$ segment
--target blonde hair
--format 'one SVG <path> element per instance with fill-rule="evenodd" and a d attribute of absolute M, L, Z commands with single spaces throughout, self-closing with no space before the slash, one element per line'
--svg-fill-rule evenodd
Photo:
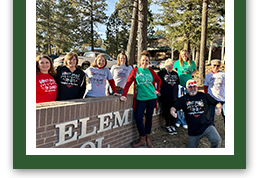
<path fill-rule="evenodd" d="M 181 55 L 182 53 L 186 52 L 187 54 L 187 62 L 191 67 L 192 65 L 191 60 L 189 56 L 189 52 L 186 50 L 181 50 L 180 55 L 179 53 L 179 58 L 180 66 L 183 66 L 183 59 Z"/>
<path fill-rule="evenodd" d="M 38 55 L 36 58 L 36 73 L 37 75 L 40 71 L 39 66 L 39 61 L 44 58 L 48 59 L 50 63 L 50 68 L 48 72 L 53 78 L 56 74 L 56 72 L 54 68 L 52 60 L 49 56 L 45 55 Z"/>
<path fill-rule="evenodd" d="M 64 65 L 68 66 L 66 65 L 68 65 L 67 62 L 69 60 L 71 60 L 75 55 L 76 61 L 76 66 L 78 63 L 78 57 L 77 53 L 73 52 L 68 52 L 70 53 L 67 53 L 64 59 Z"/>
<path fill-rule="evenodd" d="M 165 62 L 165 66 L 169 65 L 169 63 L 173 64 L 175 63 L 171 60 L 173 59 L 167 59 Z"/>
<path fill-rule="evenodd" d="M 123 55 L 125 56 L 126 60 L 125 65 L 128 66 L 128 62 L 127 55 L 126 54 L 122 52 L 123 53 L 120 53 L 117 57 L 117 66 L 120 66 L 120 60 Z"/>
<path fill-rule="evenodd" d="M 105 64 L 103 68 L 105 68 L 107 64 L 107 60 L 104 54 L 100 53 L 102 54 L 97 55 L 97 57 L 96 57 L 91 65 L 93 67 L 97 67 L 98 65 L 97 64 L 97 60 L 102 58 L 102 56 L 105 60 Z"/>

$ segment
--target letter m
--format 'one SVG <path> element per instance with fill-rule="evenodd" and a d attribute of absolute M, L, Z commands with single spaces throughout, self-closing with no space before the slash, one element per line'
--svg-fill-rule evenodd
<path fill-rule="evenodd" d="M 122 118 L 121 116 L 119 112 L 120 111 L 117 111 L 113 113 L 114 115 L 114 124 L 113 129 L 118 127 L 119 126 L 126 125 L 132 122 L 132 118 L 133 118 L 132 114 L 133 114 L 132 110 L 134 109 L 131 108 L 129 109 L 124 110 Z M 130 122 L 129 119 L 129 114 L 131 110 L 130 118 Z"/>

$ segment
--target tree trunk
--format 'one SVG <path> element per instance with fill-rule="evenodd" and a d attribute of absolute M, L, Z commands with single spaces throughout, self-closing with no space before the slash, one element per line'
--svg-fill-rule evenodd
<path fill-rule="evenodd" d="M 195 61 L 195 52 L 196 48 L 192 48 L 192 60 Z"/>
<path fill-rule="evenodd" d="M 197 71 L 199 71 L 199 61 L 200 53 L 200 49 L 198 48 L 196 52 L 195 65 L 196 63 Z"/>
<path fill-rule="evenodd" d="M 189 40 L 185 42 L 184 45 L 184 50 L 187 50 L 190 55 L 190 41 Z M 189 36 L 185 37 L 188 38 L 188 37 Z"/>
<path fill-rule="evenodd" d="M 147 17 L 148 1 L 146 0 L 139 0 L 139 4 L 138 19 L 139 19 L 138 26 L 138 30 L 139 34 L 138 35 L 138 58 L 137 56 L 138 65 L 139 67 L 139 59 L 142 51 L 147 49 Z"/>
<path fill-rule="evenodd" d="M 93 22 L 94 24 L 93 20 L 94 21 L 93 17 L 94 19 L 93 14 L 93 10 L 92 12 L 93 6 L 93 1 L 91 0 L 91 5 L 90 16 L 91 30 L 90 28 L 91 32 L 91 51 L 94 51 L 94 30 L 93 27 L 94 29 Z"/>
<path fill-rule="evenodd" d="M 174 58 L 174 54 L 173 41 L 173 37 L 171 41 L 172 44 L 170 45 L 172 45 L 171 50 L 171 57 L 172 63 Z"/>
<path fill-rule="evenodd" d="M 222 43 L 222 47 L 221 51 L 222 49 L 221 60 L 221 64 L 224 64 L 225 60 L 225 36 L 223 36 Z"/>
<path fill-rule="evenodd" d="M 211 64 L 211 58 L 213 45 L 213 41 L 211 41 L 209 51 L 208 60 L 208 64 Z"/>
<path fill-rule="evenodd" d="M 187 41 L 184 43 L 184 49 L 188 51 L 189 55 L 190 53 L 190 45 L 189 34 L 191 31 L 191 26 L 187 25 L 188 26 L 189 26 L 187 31 L 185 35 Z M 192 4 L 190 1 L 187 6 L 187 11 L 192 11 Z M 189 23 L 187 24 L 191 23 L 192 18 L 193 17 L 189 15 L 188 14 L 186 23 Z"/>
<path fill-rule="evenodd" d="M 208 2 L 210 0 L 203 0 L 202 18 L 202 25 L 201 38 L 200 55 L 199 73 L 199 85 L 203 85 L 204 84 L 205 72 L 205 57 L 206 47 L 207 29 L 207 22 Z"/>
<path fill-rule="evenodd" d="M 127 47 L 127 52 L 129 63 L 132 67 L 135 61 L 136 45 L 137 44 L 136 41 L 138 25 L 138 0 L 134 0 L 134 6 L 132 14 L 131 28 L 128 42 Z"/>

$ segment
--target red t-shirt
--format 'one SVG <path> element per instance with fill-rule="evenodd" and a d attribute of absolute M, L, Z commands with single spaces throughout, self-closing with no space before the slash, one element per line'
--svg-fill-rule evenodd
<path fill-rule="evenodd" d="M 55 101 L 57 96 L 57 85 L 53 77 L 49 74 L 38 73 L 36 76 L 36 103 L 44 102 Z"/>

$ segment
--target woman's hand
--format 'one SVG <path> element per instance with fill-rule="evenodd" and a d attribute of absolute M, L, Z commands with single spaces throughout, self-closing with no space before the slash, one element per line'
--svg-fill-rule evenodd
<path fill-rule="evenodd" d="M 155 94 L 159 96 L 161 96 L 161 93 L 159 91 L 155 90 Z"/>
<path fill-rule="evenodd" d="M 115 93 L 112 95 L 117 96 L 121 96 L 121 94 Z"/>
<path fill-rule="evenodd" d="M 122 101 L 126 101 L 128 99 L 124 96 L 121 96 L 120 99 Z"/>

